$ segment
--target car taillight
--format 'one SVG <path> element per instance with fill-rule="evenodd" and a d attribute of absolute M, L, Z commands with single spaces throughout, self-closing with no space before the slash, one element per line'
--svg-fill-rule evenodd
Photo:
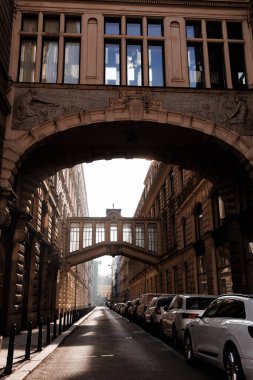
<path fill-rule="evenodd" d="M 155 312 L 156 310 L 156 314 L 161 314 L 161 310 L 160 307 L 156 307 Z"/>
<path fill-rule="evenodd" d="M 182 313 L 182 318 L 185 319 L 191 319 L 196 317 L 197 315 L 198 317 L 198 313 Z"/>
<path fill-rule="evenodd" d="M 251 337 L 253 338 L 253 326 L 248 326 L 248 330 Z"/>

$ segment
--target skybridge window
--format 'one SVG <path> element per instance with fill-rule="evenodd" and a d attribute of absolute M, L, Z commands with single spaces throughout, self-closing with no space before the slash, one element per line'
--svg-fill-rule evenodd
<path fill-rule="evenodd" d="M 92 223 L 85 223 L 83 227 L 83 248 L 85 248 L 91 246 L 92 246 Z"/>
<path fill-rule="evenodd" d="M 80 228 L 79 223 L 72 223 L 70 229 L 70 252 L 76 251 L 79 250 L 79 246 Z"/>
<path fill-rule="evenodd" d="M 97 223 L 96 226 L 96 243 L 100 243 L 104 241 L 105 241 L 105 227 L 104 223 Z"/>

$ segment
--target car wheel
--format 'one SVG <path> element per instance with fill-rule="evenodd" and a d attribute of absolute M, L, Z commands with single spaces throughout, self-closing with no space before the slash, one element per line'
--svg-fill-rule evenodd
<path fill-rule="evenodd" d="M 175 348 L 178 347 L 178 340 L 177 331 L 175 325 L 173 325 L 172 328 L 172 343 Z"/>
<path fill-rule="evenodd" d="M 184 353 L 186 361 L 188 364 L 192 364 L 194 360 L 194 356 L 193 352 L 192 343 L 191 337 L 189 332 L 188 331 L 185 335 L 184 340 Z"/>
<path fill-rule="evenodd" d="M 225 351 L 224 358 L 224 365 L 226 373 L 227 379 L 230 380 L 241 380 L 245 379 L 242 368 L 239 354 L 235 346 L 231 345 L 231 346 L 227 347 Z"/>

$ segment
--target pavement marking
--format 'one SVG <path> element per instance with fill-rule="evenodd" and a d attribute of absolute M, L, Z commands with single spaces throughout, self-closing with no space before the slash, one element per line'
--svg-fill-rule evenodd
<path fill-rule="evenodd" d="M 114 357 L 114 354 L 103 354 L 105 355 L 101 355 L 101 357 Z"/>

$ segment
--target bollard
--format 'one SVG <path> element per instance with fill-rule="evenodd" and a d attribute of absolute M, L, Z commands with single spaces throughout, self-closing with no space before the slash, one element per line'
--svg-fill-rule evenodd
<path fill-rule="evenodd" d="M 66 312 L 64 312 L 63 317 L 63 331 L 67 330 L 66 329 Z"/>
<path fill-rule="evenodd" d="M 53 339 L 56 339 L 57 333 L 57 316 L 58 315 L 54 314 L 54 320 L 53 335 Z"/>
<path fill-rule="evenodd" d="M 25 356 L 25 360 L 29 360 L 30 358 L 31 347 L 32 333 L 33 323 L 31 322 L 29 322 L 28 327 L 27 338 L 26 343 Z"/>
<path fill-rule="evenodd" d="M 38 339 L 37 351 L 39 352 L 42 351 L 42 325 L 43 321 L 42 323 L 42 318 L 40 318 L 39 323 Z"/>
<path fill-rule="evenodd" d="M 4 373 L 4 374 L 8 375 L 12 373 L 13 360 L 14 348 L 15 342 L 16 328 L 16 324 L 12 324 L 10 333 L 8 349 L 8 352 L 6 366 Z"/>
<path fill-rule="evenodd" d="M 46 340 L 46 344 L 50 344 L 50 326 L 51 328 L 50 323 L 50 318 L 48 315 L 47 320 L 47 331 L 46 338 L 47 336 Z"/>
<path fill-rule="evenodd" d="M 62 313 L 60 313 L 59 322 L 59 329 L 58 334 L 61 335 L 62 331 Z"/>

